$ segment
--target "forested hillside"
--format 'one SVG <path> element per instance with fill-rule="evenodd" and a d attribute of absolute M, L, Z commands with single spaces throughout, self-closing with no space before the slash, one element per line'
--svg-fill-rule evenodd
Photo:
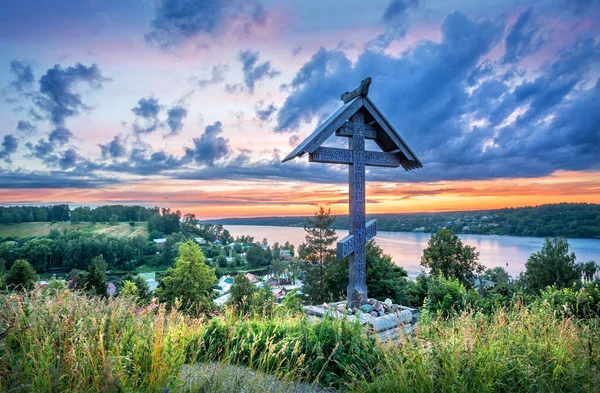
<path fill-rule="evenodd" d="M 561 203 L 529 207 L 509 208 L 492 210 L 432 213 L 388 214 L 367 215 L 367 219 L 377 219 L 377 228 L 381 231 L 414 232 L 433 232 L 443 228 L 450 229 L 456 233 L 489 234 L 544 237 L 551 236 L 560 236 L 586 238 L 600 238 L 600 205 L 583 203 Z M 306 217 L 260 217 L 256 218 L 234 218 L 209 221 L 216 224 L 245 225 L 302 226 L 306 223 Z M 333 226 L 337 229 L 348 229 L 348 215 L 337 216 Z"/>
<path fill-rule="evenodd" d="M 149 208 L 138 206 L 112 205 L 100 206 L 95 208 L 87 207 L 78 207 L 71 210 L 68 204 L 57 204 L 59 205 L 39 206 L 12 206 L 4 207 L 0 206 L 0 223 L 7 224 L 29 222 L 63 222 L 70 221 L 75 223 L 80 222 L 118 222 L 141 221 L 148 221 L 153 214 L 159 211 L 159 207 Z"/>

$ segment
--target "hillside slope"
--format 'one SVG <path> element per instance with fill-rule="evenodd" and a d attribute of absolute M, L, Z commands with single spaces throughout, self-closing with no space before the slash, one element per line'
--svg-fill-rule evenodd
<path fill-rule="evenodd" d="M 129 223 L 120 223 L 114 224 L 82 222 L 78 223 L 64 222 L 51 223 L 49 222 L 28 222 L 26 223 L 0 224 L 0 238 L 6 238 L 11 237 L 18 238 L 22 238 L 48 235 L 53 228 L 59 231 L 77 229 L 88 231 L 92 233 L 101 233 L 116 237 L 131 237 L 139 235 L 146 237 L 148 234 L 146 222 L 136 222 L 136 226 L 130 226 Z"/>

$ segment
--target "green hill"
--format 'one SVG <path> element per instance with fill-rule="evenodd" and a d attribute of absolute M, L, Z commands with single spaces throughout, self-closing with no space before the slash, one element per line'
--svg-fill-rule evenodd
<path fill-rule="evenodd" d="M 48 235 L 52 229 L 56 229 L 60 231 L 67 230 L 78 229 L 88 231 L 92 233 L 100 233 L 116 237 L 130 237 L 139 235 L 148 236 L 147 226 L 147 222 L 136 222 L 134 227 L 127 223 L 115 223 L 117 224 L 81 222 L 80 223 L 62 222 L 52 223 L 50 222 L 28 222 L 24 223 L 0 224 L 0 238 L 6 238 L 10 237 L 17 238 L 24 238 Z"/>
<path fill-rule="evenodd" d="M 386 214 L 367 215 L 367 219 L 377 219 L 377 230 L 382 231 L 405 232 L 420 232 L 431 233 L 443 228 L 450 229 L 456 233 L 485 234 L 544 237 L 564 236 L 572 238 L 600 238 L 600 204 L 576 203 L 560 203 L 529 207 L 509 208 L 490 210 L 426 213 Z M 301 216 L 291 217 L 228 218 L 206 221 L 214 224 L 231 225 L 287 226 L 302 227 L 306 222 L 306 218 Z M 348 215 L 338 215 L 333 225 L 334 229 L 348 229 Z"/>

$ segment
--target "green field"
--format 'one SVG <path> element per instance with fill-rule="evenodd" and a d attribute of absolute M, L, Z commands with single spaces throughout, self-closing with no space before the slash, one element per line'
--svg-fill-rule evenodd
<path fill-rule="evenodd" d="M 59 231 L 77 229 L 88 231 L 94 233 L 101 233 L 112 236 L 119 237 L 131 237 L 139 235 L 146 237 L 148 234 L 146 222 L 136 222 L 136 225 L 132 227 L 127 223 L 119 223 L 115 224 L 82 222 L 78 223 L 64 222 L 53 223 L 47 222 L 27 222 L 29 223 L 0 224 L 0 237 L 5 238 L 9 237 L 20 238 L 39 236 L 47 236 L 53 228 Z"/>

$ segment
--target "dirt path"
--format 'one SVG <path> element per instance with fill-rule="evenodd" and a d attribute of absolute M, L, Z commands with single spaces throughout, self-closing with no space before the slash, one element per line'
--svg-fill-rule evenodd
<path fill-rule="evenodd" d="M 188 365 L 184 366 L 181 375 L 186 391 L 213 392 L 224 393 L 228 392 L 237 393 L 334 393 L 335 389 L 323 389 L 313 384 L 301 383 L 278 379 L 271 375 L 252 370 L 246 367 L 232 366 L 223 364 L 213 363 L 208 364 L 201 363 L 193 365 Z"/>

